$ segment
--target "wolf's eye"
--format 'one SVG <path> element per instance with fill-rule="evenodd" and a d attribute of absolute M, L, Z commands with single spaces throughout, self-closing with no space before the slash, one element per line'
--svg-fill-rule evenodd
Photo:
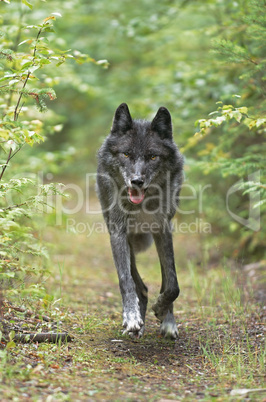
<path fill-rule="evenodd" d="M 151 155 L 150 158 L 151 160 L 155 160 L 156 159 L 156 155 Z"/>
<path fill-rule="evenodd" d="M 126 158 L 130 157 L 129 156 L 129 153 L 127 152 L 125 152 L 123 153 Z"/>

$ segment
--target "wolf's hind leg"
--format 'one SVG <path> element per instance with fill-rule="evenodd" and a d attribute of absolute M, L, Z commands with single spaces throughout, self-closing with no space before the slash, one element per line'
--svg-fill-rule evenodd
<path fill-rule="evenodd" d="M 179 335 L 173 313 L 173 301 L 178 297 L 179 291 L 174 262 L 174 257 L 171 232 L 166 232 L 163 234 L 154 235 L 154 238 L 157 250 L 160 260 L 162 275 L 162 285 L 160 295 L 152 308 L 156 316 L 161 322 L 160 332 L 165 337 L 175 339 Z"/>
<path fill-rule="evenodd" d="M 178 331 L 175 319 L 173 313 L 173 303 L 171 303 L 169 307 L 168 311 L 164 317 L 164 319 L 162 315 L 160 318 L 159 314 L 157 315 L 158 310 L 157 312 L 154 305 L 153 307 L 155 314 L 160 320 L 161 321 L 160 332 L 165 338 L 174 339 L 176 339 L 178 335 Z M 162 294 L 164 292 L 165 288 L 166 280 L 165 275 L 165 271 L 163 267 L 164 266 L 161 267 L 162 271 L 162 285 L 160 293 Z"/>

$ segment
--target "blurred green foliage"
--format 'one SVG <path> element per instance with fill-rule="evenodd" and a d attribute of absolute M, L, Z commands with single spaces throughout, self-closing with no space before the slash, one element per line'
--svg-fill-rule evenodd
<path fill-rule="evenodd" d="M 54 32 L 53 23 L 60 14 L 54 13 L 45 18 L 41 22 L 29 25 L 22 22 L 24 11 L 23 7 L 18 15 L 22 18 L 16 25 L 16 30 L 11 24 L 3 24 L 2 39 L 0 50 L 1 63 L 0 68 L 0 93 L 1 105 L 0 128 L 0 149 L 1 153 L 0 166 L 0 287 L 12 288 L 8 290 L 16 293 L 16 287 L 9 285 L 11 278 L 23 282 L 27 276 L 35 274 L 43 275 L 46 271 L 47 266 L 44 260 L 48 255 L 41 239 L 39 227 L 40 219 L 36 219 L 36 214 L 43 213 L 51 208 L 47 203 L 52 196 L 61 194 L 58 185 L 51 183 L 47 184 L 43 182 L 43 176 L 45 172 L 44 163 L 51 171 L 56 161 L 64 160 L 69 153 L 63 152 L 49 154 L 39 154 L 34 160 L 26 146 L 32 147 L 45 140 L 45 125 L 40 113 L 48 110 L 46 102 L 56 99 L 55 89 L 46 87 L 47 81 L 52 75 L 45 73 L 45 67 L 53 64 L 59 67 L 69 58 L 81 60 L 65 51 L 55 50 L 55 46 L 50 46 L 48 38 L 49 34 Z M 53 126 L 51 115 L 49 121 L 53 131 L 60 131 L 61 125 Z M 22 5 L 32 9 L 32 5 L 25 0 Z M 95 62 L 83 54 L 84 61 Z M 41 79 L 36 74 L 36 70 L 41 71 Z M 5 14 L 8 20 L 11 14 Z"/>
<path fill-rule="evenodd" d="M 41 166 L 35 160 L 46 154 L 53 155 L 51 165 L 45 164 L 45 173 L 51 171 L 84 183 L 86 173 L 96 171 L 96 152 L 110 128 L 114 111 L 121 102 L 128 103 L 133 117 L 150 119 L 161 105 L 168 107 L 172 115 L 175 140 L 186 156 L 186 184 L 193 185 L 199 195 L 200 187 L 209 186 L 200 199 L 182 201 L 182 209 L 195 210 L 193 215 L 180 215 L 180 221 L 201 218 L 212 225 L 212 235 L 201 235 L 209 248 L 223 244 L 223 253 L 238 258 L 262 258 L 265 247 L 265 236 L 263 230 L 265 185 L 261 184 L 264 177 L 263 168 L 265 117 L 265 0 L 251 0 L 208 0 L 201 2 L 190 0 L 164 0 L 157 2 L 150 0 L 123 1 L 91 0 L 44 1 L 34 0 L 27 2 L 19 1 L 1 2 L 1 20 L 9 42 L 4 47 L 13 51 L 19 43 L 25 41 L 23 25 L 35 24 L 48 16 L 55 15 L 57 19 L 46 40 L 53 45 L 53 57 L 58 57 L 53 67 L 43 64 L 41 70 L 34 71 L 37 88 L 52 87 L 57 96 L 43 120 L 47 139 L 45 143 L 28 152 L 29 160 L 36 162 L 34 166 Z M 227 208 L 241 219 L 247 221 L 250 213 L 250 197 L 253 193 L 257 196 L 256 217 L 259 209 L 260 223 L 250 228 L 232 217 Z M 230 196 L 230 203 L 226 206 L 227 192 L 238 181 L 241 189 Z M 73 158 L 73 162 L 63 163 L 62 153 Z M 190 187 L 184 187 L 183 195 L 191 195 Z M 26 52 L 27 41 L 18 47 Z M 255 181 L 248 177 L 258 171 Z M 195 130 L 195 121 L 201 126 Z M 68 63 L 61 64 L 67 57 Z"/>

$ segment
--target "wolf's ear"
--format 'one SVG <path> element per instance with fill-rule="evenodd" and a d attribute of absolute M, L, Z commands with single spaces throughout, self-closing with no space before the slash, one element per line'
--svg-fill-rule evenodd
<path fill-rule="evenodd" d="M 122 103 L 117 109 L 115 113 L 111 130 L 112 135 L 113 134 L 123 134 L 125 133 L 132 128 L 132 124 L 133 124 L 131 116 L 128 107 L 126 103 Z"/>
<path fill-rule="evenodd" d="M 172 128 L 171 117 L 170 113 L 167 108 L 163 107 L 160 107 L 158 111 L 151 124 L 151 129 L 159 134 L 159 136 L 163 139 L 167 138 L 171 139 L 172 137 Z"/>

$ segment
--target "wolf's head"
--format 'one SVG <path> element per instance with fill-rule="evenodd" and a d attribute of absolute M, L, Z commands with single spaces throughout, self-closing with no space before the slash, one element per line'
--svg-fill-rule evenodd
<path fill-rule="evenodd" d="M 167 172 L 174 174 L 182 171 L 182 165 L 183 161 L 182 157 L 173 141 L 171 116 L 168 110 L 164 107 L 160 107 L 152 122 L 141 120 L 133 120 L 131 116 L 127 105 L 123 103 L 117 109 L 114 116 L 111 132 L 108 138 L 108 148 L 112 155 L 111 163 L 116 171 L 118 170 L 126 188 L 130 202 L 134 204 L 140 204 L 144 200 L 146 192 L 152 193 L 155 187 L 163 186 L 166 180 Z"/>

